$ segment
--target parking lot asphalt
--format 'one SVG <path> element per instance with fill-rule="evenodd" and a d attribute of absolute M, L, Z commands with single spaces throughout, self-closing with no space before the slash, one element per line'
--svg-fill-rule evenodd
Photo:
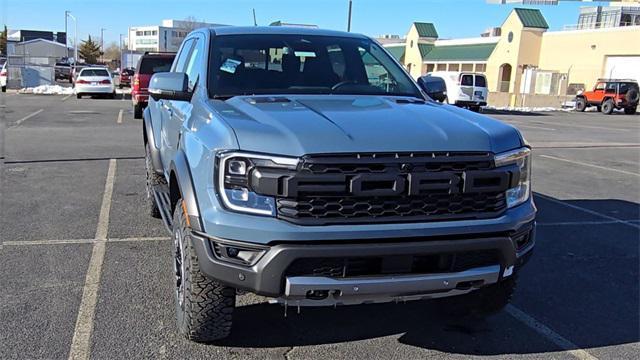
<path fill-rule="evenodd" d="M 432 302 L 330 308 L 290 310 L 285 319 L 283 307 L 266 303 L 266 299 L 251 295 L 240 296 L 231 337 L 218 343 L 205 345 L 187 342 L 177 334 L 175 326 L 169 239 L 160 221 L 149 217 L 144 209 L 145 179 L 140 120 L 133 119 L 130 101 L 93 99 L 78 100 L 74 97 L 3 94 L 0 102 L 4 140 L 0 144 L 4 161 L 0 186 L 0 359 L 66 359 L 71 355 L 94 359 L 175 358 L 372 359 L 463 358 L 467 357 L 585 359 L 635 359 L 640 351 L 640 290 L 639 286 L 640 220 L 640 115 L 605 116 L 597 113 L 495 113 L 489 115 L 519 127 L 534 148 L 533 175 L 536 204 L 539 209 L 537 244 L 534 256 L 522 272 L 514 301 L 506 310 L 485 320 L 446 318 Z"/>

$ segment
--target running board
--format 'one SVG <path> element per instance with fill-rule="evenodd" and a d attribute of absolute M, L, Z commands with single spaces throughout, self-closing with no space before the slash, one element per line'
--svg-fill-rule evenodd
<path fill-rule="evenodd" d="M 155 201 L 158 206 L 163 223 L 168 232 L 172 234 L 172 222 L 171 205 L 168 186 L 164 184 L 158 185 L 153 187 L 153 193 Z"/>

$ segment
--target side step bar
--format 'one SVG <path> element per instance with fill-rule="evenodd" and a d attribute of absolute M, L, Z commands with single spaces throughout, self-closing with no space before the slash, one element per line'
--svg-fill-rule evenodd
<path fill-rule="evenodd" d="M 162 220 L 168 232 L 172 234 L 172 222 L 171 205 L 168 186 L 164 184 L 158 185 L 153 188 L 153 193 L 155 201 L 158 206 Z"/>

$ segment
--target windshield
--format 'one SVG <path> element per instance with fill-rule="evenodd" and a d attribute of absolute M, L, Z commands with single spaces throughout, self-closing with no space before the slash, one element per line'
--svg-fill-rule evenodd
<path fill-rule="evenodd" d="M 154 74 L 158 72 L 168 72 L 173 64 L 174 57 L 165 57 L 147 57 L 142 59 L 139 72 L 141 74 Z"/>
<path fill-rule="evenodd" d="M 233 35 L 216 37 L 213 43 L 209 76 L 210 96 L 215 97 L 225 97 L 239 95 L 266 94 L 336 94 L 422 96 L 417 88 L 406 74 L 380 46 L 370 40 L 343 37 L 288 35 L 270 35 Z"/>

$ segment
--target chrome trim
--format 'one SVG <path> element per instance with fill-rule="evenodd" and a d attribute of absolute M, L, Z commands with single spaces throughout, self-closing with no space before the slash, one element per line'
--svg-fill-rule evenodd
<path fill-rule="evenodd" d="M 499 167 L 511 164 L 516 162 L 518 160 L 530 156 L 531 151 L 528 147 L 525 147 L 502 153 L 495 155 L 494 159 L 495 167 Z"/>
<path fill-rule="evenodd" d="M 477 286 L 481 286 L 496 283 L 500 277 L 501 265 L 491 265 L 493 266 L 480 267 L 460 272 L 451 273 L 373 277 L 336 278 L 308 276 L 286 277 L 284 298 L 291 300 L 306 299 L 307 292 L 316 290 L 329 292 L 329 298 L 333 297 L 338 303 L 343 298 L 347 300 L 351 297 L 372 297 L 370 298 L 408 296 L 433 292 L 446 292 L 454 290 L 467 290 L 457 288 L 460 283 L 473 282 L 478 282 Z"/>

